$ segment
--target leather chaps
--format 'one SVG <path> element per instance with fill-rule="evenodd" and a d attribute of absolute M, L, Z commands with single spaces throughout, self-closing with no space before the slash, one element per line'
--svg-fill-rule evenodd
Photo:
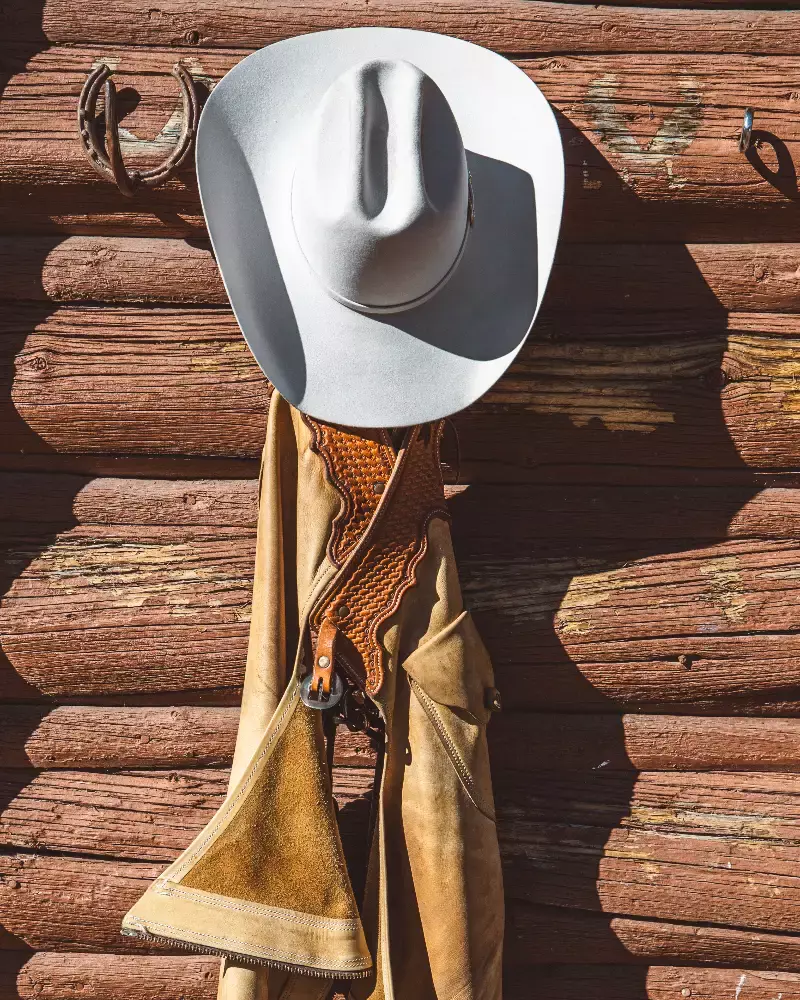
<path fill-rule="evenodd" d="M 386 431 L 365 432 L 327 425 L 301 415 L 275 392 L 272 396 L 262 468 L 253 605 L 241 717 L 228 796 L 206 827 L 125 916 L 122 932 L 224 956 L 218 996 L 224 1000 L 321 1000 L 334 994 L 363 1000 L 501 1000 L 503 894 L 485 728 L 498 703 L 490 660 L 461 598 L 439 463 L 440 424 L 408 428 L 397 443 Z M 367 731 L 378 754 L 373 812 L 362 877 L 349 873 L 332 792 L 331 765 L 336 722 Z"/>

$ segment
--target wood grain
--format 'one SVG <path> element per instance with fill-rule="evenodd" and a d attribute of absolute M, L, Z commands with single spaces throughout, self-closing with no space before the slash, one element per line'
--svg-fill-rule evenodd
<path fill-rule="evenodd" d="M 41 953 L 30 957 L 25 955 L 0 957 L 0 996 L 5 1000 L 109 1000 L 122 994 L 131 1000 L 211 1000 L 216 994 L 218 962 L 208 957 L 195 955 L 146 957 Z M 800 977 L 787 972 L 757 971 L 750 968 L 716 969 L 658 966 L 641 971 L 614 965 L 599 969 L 582 965 L 571 967 L 557 966 L 547 969 L 534 968 L 524 973 L 513 970 L 506 976 L 505 995 L 512 998 L 529 997 L 531 988 L 547 1000 L 663 1000 L 690 995 L 706 1000 L 717 1000 L 744 988 L 753 1000 L 774 1000 L 779 993 L 786 1000 L 800 998 Z"/>
<path fill-rule="evenodd" d="M 567 483 L 559 486 L 484 484 L 449 486 L 445 487 L 452 518 L 452 531 L 459 544 L 483 550 L 510 549 L 518 542 L 577 538 L 584 540 L 713 540 L 725 538 L 800 538 L 800 492 L 795 488 L 770 487 L 753 492 L 755 487 L 689 487 L 609 486 Z M 32 531 L 58 531 L 78 525 L 175 527 L 256 528 L 258 491 L 256 479 L 179 480 L 120 477 L 97 477 L 41 473 L 0 473 L 0 522 L 22 522 Z"/>
<path fill-rule="evenodd" d="M 509 910 L 505 996 L 559 1000 L 674 1000 L 679 997 L 800 1000 L 800 885 L 797 881 L 800 651 L 796 618 L 800 511 L 794 489 L 759 487 L 797 467 L 798 271 L 796 162 L 800 140 L 792 80 L 800 79 L 797 12 L 485 2 L 260 4 L 258 14 L 231 1 L 138 8 L 130 1 L 31 4 L 13 0 L 0 13 L 5 88 L 0 108 L 0 233 L 0 298 L 15 302 L 0 319 L 0 467 L 136 473 L 143 480 L 23 474 L 0 476 L 0 687 L 3 699 L 140 700 L 134 705 L 5 705 L 0 715 L 0 998 L 175 1000 L 213 996 L 217 960 L 173 954 L 119 937 L 119 916 L 209 816 L 224 794 L 235 729 L 249 614 L 257 460 L 263 437 L 267 385 L 239 340 L 210 254 L 191 169 L 166 188 L 126 203 L 83 162 L 74 137 L 74 105 L 86 71 L 97 59 L 109 59 L 142 100 L 123 121 L 125 159 L 143 165 L 165 155 L 177 97 L 167 69 L 183 57 L 206 88 L 254 47 L 302 31 L 362 23 L 414 26 L 456 34 L 511 54 L 555 105 L 567 155 L 567 203 L 562 245 L 537 335 L 496 390 L 458 422 L 467 487 L 450 490 L 465 593 L 490 648 L 508 710 L 490 728 Z M 346 737 L 337 744 L 338 784 L 345 824 L 367 789 L 372 755 L 362 741 Z M 760 137 L 749 160 L 734 148 L 744 103 L 754 105 Z"/>
<path fill-rule="evenodd" d="M 668 774 L 644 771 L 637 778 L 598 771 L 589 776 L 540 770 L 529 775 L 505 770 L 494 776 L 500 839 L 506 879 L 506 897 L 564 908 L 659 920 L 669 920 L 793 933 L 800 931 L 800 887 L 797 876 L 800 799 L 794 775 L 716 772 Z M 0 841 L 7 848 L 126 860 L 137 865 L 151 861 L 167 863 L 192 840 L 223 800 L 228 771 L 211 769 L 175 770 L 160 772 L 121 771 L 116 773 L 45 771 L 23 781 L 18 771 L 4 773 L 2 785 L 7 804 L 0 822 Z M 341 821 L 346 827 L 354 804 L 369 785 L 369 774 L 362 769 L 338 769 L 336 794 L 342 803 Z M 12 933 L 20 934 L 3 912 L 3 921 Z M 11 856 L 4 859 L 12 878 L 15 862 Z M 8 901 L 19 900 L 18 890 L 9 890 Z M 19 907 L 8 918 L 23 915 Z"/>
<path fill-rule="evenodd" d="M 513 965 L 529 968 L 531 964 L 570 961 L 599 964 L 639 964 L 651 962 L 691 964 L 708 962 L 735 967 L 745 962 L 752 968 L 800 970 L 800 936 L 732 928 L 682 924 L 539 906 L 508 900 L 506 950 Z M 0 933 L 0 949 L 30 948 L 61 953 L 165 953 L 166 948 L 119 935 L 119 926 L 122 916 L 164 866 L 112 860 L 35 855 L 18 852 L 1 858 L 0 905 L 6 930 L 5 938 Z"/>
<path fill-rule="evenodd" d="M 458 417 L 463 479 L 535 479 L 539 467 L 580 465 L 727 470 L 786 470 L 800 466 L 800 447 L 796 428 L 800 397 L 796 382 L 798 317 L 778 314 L 705 314 L 701 312 L 669 317 L 634 313 L 616 321 L 609 315 L 571 317 L 542 327 L 503 379 L 475 406 Z M 9 401 L 0 401 L 0 448 L 11 457 L 62 454 L 172 455 L 253 460 L 261 453 L 268 387 L 228 313 L 209 309 L 65 306 L 56 309 L 30 304 L 6 308 L 0 317 L 0 367 L 11 380 Z"/>
<path fill-rule="evenodd" d="M 552 969 L 534 971 L 532 975 L 521 976 L 514 972 L 505 980 L 504 988 L 509 996 L 528 997 L 532 991 L 543 1000 L 579 1000 L 586 997 L 621 1000 L 664 1000 L 690 996 L 705 1000 L 719 1000 L 745 990 L 753 1000 L 775 1000 L 779 995 L 784 1000 L 796 1000 L 800 995 L 800 977 L 792 973 L 776 972 L 755 972 L 745 969 L 720 970 L 654 967 L 644 972 L 611 968 L 596 969 L 579 966 L 557 966 Z"/>
<path fill-rule="evenodd" d="M 0 954 L 0 1000 L 110 1000 L 122 997 L 128 1000 L 210 1000 L 216 995 L 219 960 L 210 956 L 194 955 L 147 957 L 141 956 L 64 954 L 42 952 L 32 955 Z"/>
<path fill-rule="evenodd" d="M 564 244 L 559 251 L 548 288 L 547 331 L 564 321 L 550 317 L 552 313 L 575 312 L 575 288 L 581 286 L 581 312 L 624 308 L 626 312 L 668 312 L 674 308 L 708 310 L 716 305 L 730 313 L 796 313 L 800 296 L 800 247 L 796 244 L 612 244 L 608 245 Z M 46 237 L 0 238 L 0 298 L 17 301 L 147 303 L 193 305 L 228 305 L 228 300 L 209 244 L 172 239 L 72 236 L 62 240 Z"/>
<path fill-rule="evenodd" d="M 0 939 L 0 946 L 6 949 L 20 948 L 61 952 L 86 951 L 141 953 L 162 950 L 151 944 L 122 936 L 120 930 L 121 918 L 164 868 L 161 864 L 112 861 L 101 859 L 18 852 L 0 854 L 0 923 L 5 933 Z"/>
<path fill-rule="evenodd" d="M 537 770 L 545 759 L 555 771 L 623 771 L 642 770 L 687 771 L 720 770 L 797 772 L 800 768 L 800 720 L 652 715 L 568 715 L 507 712 L 494 719 L 489 734 L 494 769 Z M 44 707 L 12 705 L 0 707 L 0 768 L 57 769 L 182 768 L 231 764 L 238 719 L 238 707 L 155 707 L 77 706 Z M 337 733 L 335 760 L 337 766 L 372 766 L 375 757 L 364 735 L 350 733 L 342 727 Z"/>
<path fill-rule="evenodd" d="M 668 921 L 614 916 L 510 901 L 506 910 L 505 952 L 507 969 L 516 968 L 534 973 L 538 965 L 557 965 L 565 963 L 605 965 L 634 965 L 679 963 L 685 965 L 710 963 L 723 967 L 743 966 L 754 969 L 797 971 L 800 966 L 800 936 L 713 926 L 672 923 Z"/>
<path fill-rule="evenodd" d="M 190 770 L 101 772 L 60 770 L 43 771 L 31 777 L 17 770 L 0 772 L 0 800 L 6 803 L 0 818 L 0 844 L 7 848 L 170 862 L 209 821 L 227 794 L 229 769 L 196 768 Z M 361 808 L 354 808 L 372 787 L 372 773 L 366 768 L 339 767 L 334 774 L 334 796 L 340 808 L 338 819 L 344 841 L 358 821 Z"/>
<path fill-rule="evenodd" d="M 795 775 L 800 769 L 800 719 L 707 718 L 675 715 L 577 715 L 506 712 L 493 720 L 489 735 L 493 772 L 506 770 L 534 771 L 545 761 L 553 771 L 629 771 L 633 770 L 682 771 L 720 770 L 733 771 L 784 771 Z"/>
<path fill-rule="evenodd" d="M 751 241 L 796 240 L 798 195 L 794 170 L 800 138 L 795 93 L 785 81 L 800 78 L 800 57 L 775 54 L 782 48 L 749 49 L 750 55 L 700 55 L 697 46 L 685 51 L 692 54 L 613 54 L 615 30 L 605 31 L 601 54 L 573 54 L 586 38 L 572 22 L 566 46 L 552 35 L 546 57 L 517 60 L 556 108 L 568 167 L 563 240 L 567 242 L 618 242 L 745 243 Z M 111 61 L 130 95 L 137 92 L 141 99 L 124 119 L 123 151 L 131 165 L 151 165 L 165 156 L 171 141 L 167 125 L 179 102 L 169 67 L 182 56 L 205 88 L 245 55 L 247 50 L 222 51 L 206 46 L 153 49 L 144 41 L 125 49 L 114 19 L 115 40 L 79 48 L 55 48 L 35 55 L 26 45 L 9 53 L 11 76 L 0 104 L 0 142 L 4 153 L 0 166 L 0 230 L 19 234 L 58 232 L 201 237 L 205 232 L 192 169 L 188 166 L 170 186 L 123 203 L 113 188 L 94 173 L 75 140 L 73 119 L 77 98 L 88 68 L 98 60 Z M 656 26 L 662 17 L 687 25 L 695 15 L 705 20 L 717 14 L 693 11 L 644 11 L 551 4 L 568 21 L 590 15 L 608 26 L 615 17 L 639 16 L 666 47 L 673 44 L 679 33 L 662 34 Z M 738 152 L 736 142 L 745 102 L 756 108 L 756 144 L 748 159 Z M 766 18 L 779 22 L 784 43 L 793 37 L 790 24 L 800 13 L 785 12 L 719 14 L 756 24 Z M 157 30 L 169 17 L 161 8 L 149 24 Z M 525 18 L 540 5 L 522 2 L 516 8 Z M 246 19 L 257 29 L 262 17 Z M 369 4 L 371 21 L 380 10 Z M 522 37 L 513 52 L 525 51 Z"/>
<path fill-rule="evenodd" d="M 75 769 L 155 768 L 230 765 L 239 719 L 239 707 L 202 706 L 121 707 L 60 706 L 53 708 L 18 705 L 0 707 L 0 768 Z M 789 759 L 792 750 L 779 751 L 779 742 L 793 735 L 792 721 L 762 720 L 766 728 L 750 734 L 755 738 L 750 751 L 739 760 L 749 768 L 758 768 L 758 761 L 768 761 L 778 767 Z M 335 759 L 336 766 L 370 767 L 375 759 L 366 736 L 340 727 L 337 733 Z M 724 759 L 725 723 L 708 729 L 706 758 L 709 762 Z M 699 730 L 693 742 L 690 735 L 688 743 L 699 760 L 703 755 L 704 736 Z M 735 720 L 743 726 L 736 732 L 747 733 L 747 720 Z"/>
<path fill-rule="evenodd" d="M 555 790 L 545 776 L 527 776 L 512 790 L 503 774 L 497 786 L 506 895 L 549 905 L 663 919 L 755 928 L 766 924 L 772 929 L 790 930 L 798 917 L 794 822 L 776 814 L 750 779 L 740 775 L 703 776 L 703 790 L 685 775 L 642 775 L 634 784 L 609 774 L 598 784 L 595 795 L 579 794 L 565 782 Z M 776 797 L 792 812 L 797 802 L 797 779 L 786 776 L 783 794 L 775 788 Z M 724 801 L 733 808 L 725 813 Z"/>
<path fill-rule="evenodd" d="M 628 706 L 720 714 L 738 713 L 796 714 L 798 709 L 797 541 L 737 539 L 706 544 L 666 539 L 632 542 L 519 539 L 511 522 L 496 518 L 491 532 L 456 534 L 465 597 L 488 645 L 509 707 L 601 711 Z M 6 592 L 0 615 L 4 646 L 2 698 L 78 698 L 173 692 L 174 699 L 226 689 L 234 700 L 242 677 L 249 621 L 254 532 L 249 528 L 85 525 L 54 532 L 39 525 L 4 529 Z"/>
<path fill-rule="evenodd" d="M 32 956 L 21 954 L 0 956 L 0 998 L 6 1000 L 112 1000 L 122 994 L 131 1000 L 210 1000 L 216 995 L 218 960 L 198 955 L 138 957 L 127 956 L 42 953 Z M 800 998 L 800 977 L 788 972 L 758 971 L 751 968 L 716 969 L 661 966 L 638 970 L 612 964 L 605 968 L 557 965 L 549 969 L 511 970 L 505 981 L 505 996 L 516 998 L 529 997 L 531 988 L 547 1000 L 665 1000 L 689 995 L 711 1000 L 735 994 L 736 989 L 745 989 L 752 1000 L 774 1000 L 779 993 L 786 1000 Z"/>
<path fill-rule="evenodd" d="M 55 43 L 103 42 L 118 45 L 191 45 L 256 48 L 295 34 L 343 27 L 368 26 L 407 27 L 449 34 L 504 52 L 614 51 L 619 52 L 738 52 L 751 53 L 796 52 L 795 13 L 682 9 L 658 11 L 625 7 L 493 0 L 445 0 L 434 7 L 395 0 L 382 0 L 367 6 L 354 0 L 333 5 L 327 0 L 303 0 L 293 3 L 269 1 L 260 3 L 257 16 L 237 0 L 195 2 L 189 11 L 176 0 L 163 0 L 153 16 L 142 10 L 129 0 L 116 0 L 112 6 L 86 0 L 78 11 L 63 0 L 46 0 L 43 11 L 17 0 L 4 9 L 4 24 L 18 40 Z"/>

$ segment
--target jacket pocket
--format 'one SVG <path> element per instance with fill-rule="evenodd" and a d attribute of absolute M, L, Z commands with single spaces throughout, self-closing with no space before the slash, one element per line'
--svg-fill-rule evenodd
<path fill-rule="evenodd" d="M 490 659 L 469 613 L 465 611 L 447 627 L 414 651 L 403 663 L 411 688 L 448 756 L 461 784 L 474 805 L 491 820 L 495 819 L 486 734 L 486 728 L 496 696 L 493 671 Z"/>

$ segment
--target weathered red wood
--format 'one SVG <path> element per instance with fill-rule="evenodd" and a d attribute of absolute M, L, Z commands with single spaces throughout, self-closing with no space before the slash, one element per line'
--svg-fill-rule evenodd
<path fill-rule="evenodd" d="M 509 899 L 508 905 L 506 946 L 512 965 L 529 968 L 530 964 L 569 961 L 603 964 L 621 963 L 673 962 L 688 965 L 707 962 L 734 967 L 745 962 L 752 968 L 800 970 L 800 936 L 732 928 L 703 926 L 611 916 L 561 908 L 535 907 Z M 34 855 L 19 853 L 1 858 L 3 880 L 0 884 L 0 905 L 7 930 L 5 940 L 0 934 L 0 948 L 31 947 L 47 951 L 72 952 L 165 953 L 164 947 L 120 936 L 118 927 L 122 916 L 164 866 L 120 861 Z"/>
<path fill-rule="evenodd" d="M 229 770 L 199 768 L 190 770 L 101 772 L 60 770 L 43 771 L 32 777 L 17 770 L 0 771 L 0 793 L 6 805 L 0 817 L 0 844 L 6 847 L 170 862 L 210 820 L 227 793 Z M 338 767 L 334 775 L 334 795 L 340 807 L 339 820 L 344 838 L 356 819 L 347 807 L 372 789 L 372 776 L 368 768 Z"/>
<path fill-rule="evenodd" d="M 797 907 L 797 859 L 793 848 L 731 844 L 710 844 L 707 835 L 679 837 L 624 830 L 576 830 L 573 824 L 527 825 L 528 834 L 521 832 L 526 823 L 520 821 L 518 838 L 504 846 L 505 895 L 554 906 L 579 908 L 692 923 L 705 923 L 789 930 L 795 926 Z M 761 867 L 769 855 L 768 871 Z"/>
<path fill-rule="evenodd" d="M 611 966 L 598 970 L 579 965 L 531 970 L 531 974 L 521 974 L 515 969 L 503 984 L 508 996 L 528 997 L 534 995 L 545 1000 L 583 1000 L 590 997 L 594 1000 L 672 1000 L 676 997 L 694 997 L 700 1000 L 719 1000 L 746 990 L 754 1000 L 796 1000 L 800 995 L 800 975 L 780 972 L 756 972 L 745 969 L 724 970 L 654 967 L 644 971 L 627 969 L 619 970 Z"/>
<path fill-rule="evenodd" d="M 791 469 L 800 465 L 800 447 L 795 429 L 800 400 L 796 382 L 797 317 L 736 314 L 725 323 L 707 316 L 660 319 L 642 329 L 630 316 L 619 325 L 635 339 L 631 347 L 620 332 L 614 339 L 610 317 L 595 321 L 582 316 L 554 327 L 555 347 L 542 342 L 548 328 L 543 326 L 505 377 L 475 407 L 456 418 L 461 434 L 462 475 L 466 478 L 523 480 L 537 475 L 536 466 L 592 464 L 598 466 L 690 467 L 700 469 Z M 0 362 L 6 371 L 15 364 L 10 403 L 0 404 L 0 442 L 10 454 L 88 453 L 191 455 L 256 459 L 263 443 L 268 386 L 227 312 L 203 309 L 62 306 L 49 316 L 47 307 L 28 305 L 5 309 L 0 324 Z M 586 358 L 569 374 L 568 357 L 584 351 Z M 726 334 L 732 339 L 727 355 L 723 345 Z M 721 378 L 734 379 L 721 390 Z M 666 333 L 672 321 L 675 340 Z M 662 338 L 654 348 L 650 337 Z"/>
<path fill-rule="evenodd" d="M 128 1000 L 211 1000 L 216 996 L 219 960 L 210 956 L 190 955 L 148 957 L 142 956 L 64 954 L 41 952 L 33 955 L 23 953 L 0 955 L 0 1000 L 118 1000 L 122 997 Z"/>
<path fill-rule="evenodd" d="M 508 712 L 494 719 L 488 734 L 494 771 L 513 770 L 526 771 L 540 768 L 543 760 L 552 770 L 611 771 L 651 770 L 660 771 L 704 770 L 775 771 L 797 772 L 800 768 L 800 720 L 786 719 L 707 718 L 675 715 L 597 715 Z"/>
<path fill-rule="evenodd" d="M 130 1000 L 210 1000 L 215 996 L 219 962 L 209 956 L 193 955 L 145 957 L 137 956 L 42 953 L 31 956 L 21 953 L 0 956 L 0 997 L 5 1000 L 114 1000 L 122 994 Z M 525 970 L 512 969 L 505 982 L 505 995 L 515 1000 L 529 997 L 532 988 L 548 1000 L 672 1000 L 676 996 L 692 996 L 707 1000 L 716 1000 L 744 989 L 753 1000 L 774 1000 L 779 993 L 786 1000 L 800 998 L 800 977 L 787 972 L 757 971 L 751 968 L 717 969 L 659 966 L 640 970 L 612 964 L 605 968 L 560 965 L 546 970 L 536 967 Z"/>
<path fill-rule="evenodd" d="M 156 952 L 166 950 L 149 943 L 122 936 L 120 932 L 121 919 L 151 881 L 163 871 L 164 864 L 111 861 L 102 859 L 17 852 L 0 854 L 0 924 L 5 932 L 5 940 L 0 936 L 0 948 L 10 949 L 19 948 L 64 952 Z"/>
<path fill-rule="evenodd" d="M 239 708 L 210 706 L 120 707 L 60 706 L 55 707 L 0 706 L 0 768 L 74 769 L 149 768 L 230 765 L 237 731 Z M 334 758 L 337 766 L 369 766 L 375 762 L 367 737 L 341 727 L 337 733 Z M 747 757 L 747 767 L 758 767 L 757 760 L 776 762 L 778 736 L 786 739 L 794 723 L 763 719 L 751 752 Z M 708 759 L 721 759 L 725 753 L 723 745 L 725 726 L 723 721 L 713 735 L 710 726 L 708 736 Z M 692 747 L 704 745 L 704 737 L 699 731 L 694 741 L 688 738 Z M 747 732 L 747 720 L 737 720 L 744 728 L 737 732 Z"/>
<path fill-rule="evenodd" d="M 800 720 L 644 715 L 579 715 L 506 713 L 494 719 L 489 733 L 494 769 L 536 770 L 545 759 L 552 770 L 609 771 L 654 770 L 697 771 L 722 769 L 744 771 L 800 771 Z M 238 707 L 120 707 L 62 706 L 56 707 L 0 706 L 0 767 L 25 769 L 174 768 L 230 764 L 238 720 Z M 369 766 L 375 761 L 367 739 L 340 727 L 335 744 L 337 766 Z"/>
<path fill-rule="evenodd" d="M 797 542 L 739 539 L 704 545 L 679 540 L 578 542 L 516 538 L 512 523 L 497 517 L 497 532 L 456 535 L 465 594 L 489 647 L 509 707 L 596 710 L 631 706 L 722 713 L 797 714 Z M 0 615 L 4 657 L 4 699 L 24 697 L 87 697 L 126 693 L 200 692 L 237 688 L 241 682 L 248 630 L 254 536 L 253 528 L 88 525 L 54 533 L 39 526 L 6 530 L 8 586 Z"/>
<path fill-rule="evenodd" d="M 773 934 L 758 931 L 622 917 L 510 901 L 506 911 L 505 951 L 507 968 L 534 971 L 533 966 L 562 964 L 635 965 L 673 963 L 687 965 L 708 963 L 724 967 L 743 966 L 754 969 L 797 971 L 800 967 L 800 938 L 793 935 Z"/>
<path fill-rule="evenodd" d="M 454 35 L 505 52 L 613 51 L 618 52 L 693 52 L 794 53 L 796 21 L 794 13 L 710 10 L 652 10 L 627 7 L 491 0 L 445 0 L 433 7 L 394 0 L 385 0 L 365 6 L 353 0 L 333 5 L 327 0 L 302 0 L 294 3 L 262 2 L 255 18 L 252 9 L 234 0 L 212 3 L 208 0 L 193 4 L 190 11 L 176 0 L 162 0 L 155 17 L 126 0 L 104 5 L 94 0 L 84 2 L 79 13 L 64 0 L 47 0 L 43 11 L 17 0 L 4 8 L 4 24 L 17 40 L 57 43 L 105 42 L 114 45 L 193 45 L 255 48 L 289 36 L 310 31 L 363 25 L 414 28 Z"/>
<path fill-rule="evenodd" d="M 581 287 L 581 312 L 624 309 L 629 315 L 638 311 L 707 310 L 717 307 L 733 313 L 797 312 L 800 295 L 800 247 L 796 244 L 609 244 L 565 244 L 560 248 L 548 290 L 547 330 L 564 324 L 550 314 L 575 310 L 575 287 Z M 159 303 L 227 305 L 228 300 L 209 244 L 171 239 L 74 236 L 61 239 L 46 237 L 0 237 L 0 299 L 61 302 L 85 301 L 116 303 Z"/>
<path fill-rule="evenodd" d="M 452 518 L 452 529 L 458 542 L 485 551 L 510 549 L 520 542 L 566 538 L 626 540 L 671 539 L 767 538 L 784 539 L 800 537 L 800 490 L 776 487 L 763 489 L 722 487 L 713 488 L 570 485 L 555 486 L 478 484 L 446 487 Z M 76 476 L 68 474 L 0 473 L 0 522 L 25 522 L 29 531 L 38 523 L 58 531 L 76 525 L 206 526 L 213 528 L 254 528 L 257 520 L 258 489 L 256 479 L 186 480 Z"/>
<path fill-rule="evenodd" d="M 519 61 L 558 110 L 567 161 L 567 189 L 563 239 L 572 242 L 659 241 L 741 243 L 753 240 L 796 240 L 796 187 L 788 160 L 797 159 L 798 126 L 793 94 L 784 81 L 800 78 L 800 59 L 768 49 L 769 55 L 699 55 L 694 47 L 685 54 L 612 54 L 614 32 L 607 32 L 601 55 L 573 54 L 587 36 L 572 26 L 569 44 L 558 44 L 554 35 L 546 57 Z M 166 188 L 140 194 L 134 202 L 122 202 L 114 188 L 97 176 L 83 158 L 74 136 L 74 107 L 88 68 L 99 59 L 112 62 L 123 79 L 141 93 L 142 101 L 125 120 L 124 152 L 131 164 L 150 164 L 163 157 L 171 140 L 161 132 L 178 105 L 175 85 L 167 70 L 182 56 L 202 83 L 210 84 L 246 54 L 246 50 L 221 51 L 203 46 L 178 48 L 125 47 L 117 35 L 114 42 L 75 49 L 56 48 L 34 56 L 24 45 L 8 62 L 13 73 L 0 106 L 0 140 L 4 155 L 0 164 L 0 229 L 17 233 L 56 231 L 134 235 L 203 235 L 204 229 L 191 166 Z M 608 24 L 608 17 L 635 15 L 652 27 L 662 16 L 687 25 L 692 17 L 710 18 L 710 12 L 613 10 L 552 4 L 569 20 L 595 14 Z M 749 162 L 737 149 L 736 140 L 746 102 L 757 108 L 756 126 L 765 138 Z M 780 20 L 784 39 L 793 39 L 789 23 L 800 13 L 733 14 L 754 23 L 765 16 Z M 662 48 L 674 45 L 677 34 L 656 31 Z M 535 9 L 528 3 L 517 8 L 525 14 Z M 781 158 L 768 141 L 773 134 Z M 524 51 L 519 38 L 513 51 Z M 690 259 L 681 264 L 691 272 Z"/>
<path fill-rule="evenodd" d="M 643 772 L 635 781 L 628 775 L 597 772 L 591 777 L 540 771 L 528 775 L 505 770 L 494 776 L 507 899 L 521 899 L 568 909 L 793 933 L 800 932 L 800 887 L 797 876 L 800 805 L 796 779 L 790 775 L 712 772 L 704 774 Z M 24 782 L 18 770 L 2 776 L 7 805 L 0 823 L 0 840 L 6 847 L 145 861 L 168 862 L 191 841 L 221 802 L 227 783 L 227 771 L 200 769 L 186 771 L 101 773 L 47 770 Z M 339 821 L 345 826 L 350 818 L 347 805 L 369 788 L 369 774 L 362 769 L 338 769 L 337 794 L 343 803 Z M 17 911 L 2 917 L 8 929 L 14 934 Z M 15 860 L 5 859 L 12 880 Z M 122 898 L 109 913 L 124 911 Z"/>

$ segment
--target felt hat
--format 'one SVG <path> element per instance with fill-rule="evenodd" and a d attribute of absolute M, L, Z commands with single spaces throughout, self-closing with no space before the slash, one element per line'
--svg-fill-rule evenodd
<path fill-rule="evenodd" d="M 536 85 L 512 63 L 487 49 L 450 37 L 407 29 L 352 28 L 299 36 L 264 47 L 235 66 L 212 91 L 199 122 L 196 153 L 199 188 L 214 251 L 237 321 L 259 365 L 285 398 L 317 419 L 358 427 L 402 426 L 442 418 L 476 401 L 511 364 L 534 323 L 552 265 L 560 224 L 564 182 L 563 149 L 553 112 Z"/>

